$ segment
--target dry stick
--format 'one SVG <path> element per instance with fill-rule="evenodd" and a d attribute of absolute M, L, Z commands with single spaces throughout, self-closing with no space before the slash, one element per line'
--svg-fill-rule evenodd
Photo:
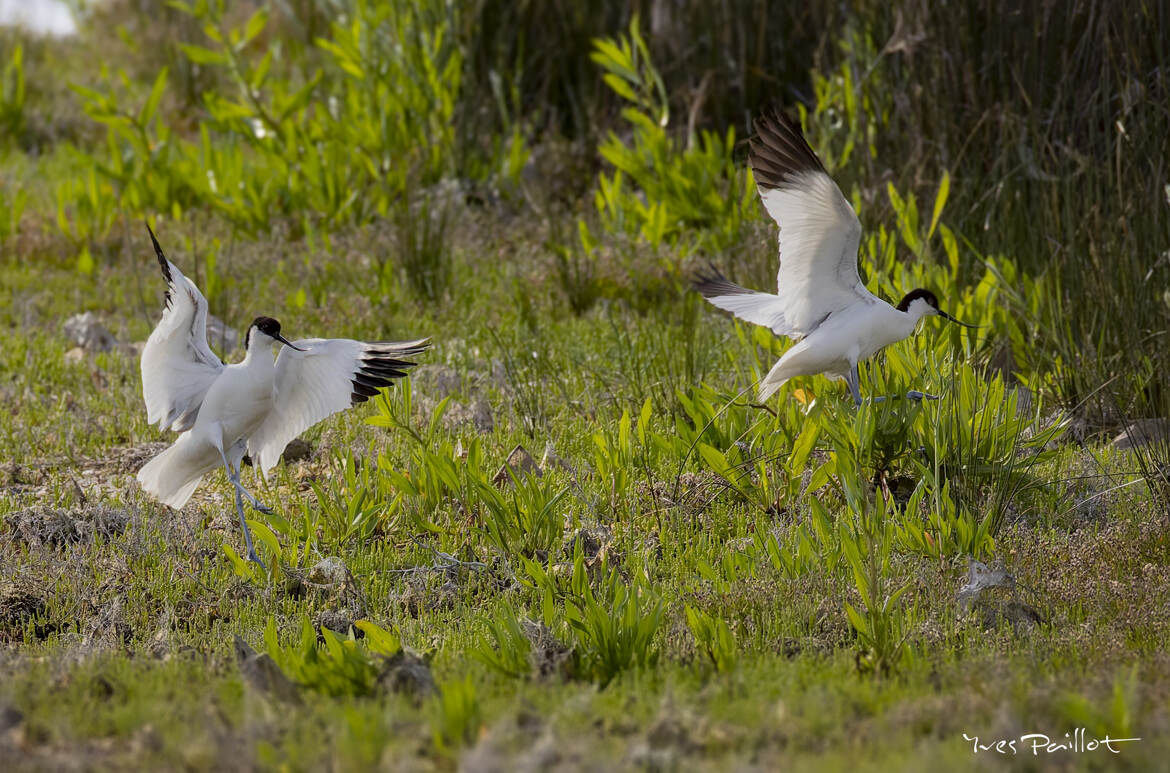
<path fill-rule="evenodd" d="M 478 561 L 463 561 L 433 547 L 421 544 L 417 540 L 413 540 L 417 546 L 430 550 L 441 562 L 426 566 L 419 566 L 396 569 L 379 569 L 374 571 L 385 573 L 396 574 L 409 574 L 430 571 L 445 571 L 455 568 L 468 568 L 483 571 L 489 571 L 490 567 L 485 563 Z"/>
<path fill-rule="evenodd" d="M 1071 507 L 1061 512 L 1057 517 L 1059 519 L 1081 506 L 1086 504 L 1098 498 L 1119 490 L 1144 482 L 1145 478 L 1139 478 L 1128 482 L 1117 485 L 1092 495 L 1076 503 Z"/>

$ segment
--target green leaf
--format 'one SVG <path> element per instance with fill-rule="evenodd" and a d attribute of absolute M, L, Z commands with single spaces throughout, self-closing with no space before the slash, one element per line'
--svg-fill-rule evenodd
<path fill-rule="evenodd" d="M 817 424 L 810 422 L 803 429 L 794 444 L 792 452 L 789 458 L 788 470 L 791 475 L 798 476 L 802 474 L 808 458 L 814 448 L 819 435 L 820 429 Z"/>
<path fill-rule="evenodd" d="M 246 23 L 238 47 L 242 48 L 263 31 L 268 19 L 268 13 L 266 8 L 261 5 L 252 15 Z"/>
<path fill-rule="evenodd" d="M 607 73 L 603 75 L 603 79 L 607 86 L 613 91 L 621 97 L 632 102 L 638 101 L 638 97 L 626 81 L 626 80 L 613 73 Z"/>
<path fill-rule="evenodd" d="M 89 275 L 93 273 L 95 267 L 95 263 L 88 246 L 83 246 L 77 258 L 76 265 L 77 270 L 80 274 Z"/>
<path fill-rule="evenodd" d="M 868 639 L 872 638 L 871 628 L 865 618 L 849 603 L 845 602 L 847 616 L 851 624 L 863 639 Z"/>
<path fill-rule="evenodd" d="M 644 447 L 646 442 L 646 431 L 650 423 L 652 412 L 651 398 L 647 397 L 642 406 L 639 418 L 637 432 L 638 430 L 639 443 Z"/>
<path fill-rule="evenodd" d="M 138 117 L 138 122 L 140 126 L 144 127 L 148 125 L 152 119 L 157 109 L 164 92 L 167 80 L 167 68 L 163 67 L 155 81 L 150 94 L 146 102 L 143 106 Z"/>
<path fill-rule="evenodd" d="M 197 64 L 212 65 L 220 65 L 228 63 L 228 59 L 224 53 L 195 45 L 179 43 L 179 47 L 189 61 Z"/>
<path fill-rule="evenodd" d="M 948 172 L 944 171 L 935 200 L 932 216 L 927 238 L 929 239 L 934 233 L 949 194 L 950 182 L 950 177 Z"/>

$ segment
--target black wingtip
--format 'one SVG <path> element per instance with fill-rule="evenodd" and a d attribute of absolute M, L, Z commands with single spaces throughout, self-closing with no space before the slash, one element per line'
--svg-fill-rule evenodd
<path fill-rule="evenodd" d="M 692 280 L 692 287 L 705 298 L 710 298 L 722 296 L 746 294 L 754 292 L 731 282 L 712 264 L 708 263 L 706 267 L 697 271 Z"/>
<path fill-rule="evenodd" d="M 156 237 L 148 222 L 145 224 L 151 239 L 156 255 L 159 264 L 165 279 L 169 284 L 173 281 L 168 262 Z"/>
<path fill-rule="evenodd" d="M 755 134 L 750 141 L 749 161 L 757 184 L 760 188 L 773 189 L 786 187 L 791 184 L 790 177 L 801 172 L 825 172 L 824 166 L 804 137 L 799 124 L 777 109 L 761 115 L 754 122 Z"/>
<path fill-rule="evenodd" d="M 359 365 L 351 377 L 351 404 L 355 405 L 377 395 L 380 389 L 390 386 L 394 380 L 405 377 L 410 368 L 416 367 L 416 363 L 402 358 L 419 354 L 431 346 L 428 338 L 408 346 L 393 342 L 372 343 L 360 359 Z"/>

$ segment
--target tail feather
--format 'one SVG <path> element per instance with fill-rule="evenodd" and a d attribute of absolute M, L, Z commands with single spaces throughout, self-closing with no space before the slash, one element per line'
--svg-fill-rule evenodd
<path fill-rule="evenodd" d="M 758 401 L 762 403 L 770 399 L 783 385 L 788 380 L 788 376 L 782 373 L 780 365 L 784 360 L 778 360 L 777 362 L 765 377 L 760 382 L 758 389 Z"/>
<path fill-rule="evenodd" d="M 187 440 L 188 436 L 184 434 L 171 446 L 153 458 L 138 471 L 137 479 L 144 490 L 158 500 L 175 509 L 181 509 L 195 492 L 205 474 L 217 466 L 217 459 L 196 451 Z"/>

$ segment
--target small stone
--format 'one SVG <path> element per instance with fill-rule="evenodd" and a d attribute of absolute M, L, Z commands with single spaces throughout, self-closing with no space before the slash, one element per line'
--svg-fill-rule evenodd
<path fill-rule="evenodd" d="M 351 610 L 347 608 L 339 609 L 324 609 L 317 614 L 315 622 L 318 628 L 325 628 L 342 635 L 348 635 L 357 619 Z M 360 628 L 354 628 L 355 638 L 361 638 L 365 635 Z"/>
<path fill-rule="evenodd" d="M 536 477 L 541 477 L 543 473 L 527 450 L 521 445 L 516 445 L 509 455 L 507 460 L 493 477 L 492 482 L 498 486 L 508 482 L 513 476 L 528 475 Z"/>
<path fill-rule="evenodd" d="M 308 582 L 318 585 L 334 585 L 342 583 L 347 579 L 348 573 L 347 567 L 341 559 L 336 557 L 325 557 L 319 561 L 309 570 L 307 578 Z"/>
<path fill-rule="evenodd" d="M 388 692 L 404 694 L 417 701 L 434 694 L 438 692 L 428 661 L 417 655 L 402 649 L 385 659 L 385 666 L 378 680 L 382 688 Z"/>
<path fill-rule="evenodd" d="M 1129 424 L 1125 430 L 1113 439 L 1111 446 L 1116 449 L 1122 450 L 1142 447 L 1152 444 L 1165 444 L 1170 442 L 1170 419 L 1164 418 L 1138 419 Z"/>
<path fill-rule="evenodd" d="M 67 319 L 63 326 L 65 337 L 77 346 L 91 352 L 107 351 L 113 348 L 116 343 L 116 339 L 98 320 L 97 316 L 92 312 L 74 315 Z"/>
<path fill-rule="evenodd" d="M 300 438 L 295 438 L 287 444 L 282 454 L 282 460 L 287 464 L 306 459 L 311 455 L 312 448 L 308 442 Z"/>
<path fill-rule="evenodd" d="M 23 722 L 24 716 L 20 710 L 6 703 L 0 706 L 0 734 L 20 725 Z"/>
<path fill-rule="evenodd" d="M 238 634 L 234 639 L 234 646 L 241 674 L 249 687 L 261 693 L 279 700 L 295 703 L 301 703 L 298 685 L 289 679 L 271 657 L 266 653 L 257 654 Z"/>

